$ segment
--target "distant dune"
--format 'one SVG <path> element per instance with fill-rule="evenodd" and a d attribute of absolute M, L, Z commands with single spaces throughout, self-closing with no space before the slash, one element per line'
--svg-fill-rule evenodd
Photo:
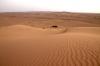
<path fill-rule="evenodd" d="M 73 16 L 75 16 L 75 17 L 72 17 L 72 22 L 71 20 L 67 20 L 63 21 L 62 19 L 58 19 L 58 18 L 62 18 L 61 16 L 63 15 L 65 19 L 65 13 L 61 13 L 56 15 L 60 17 L 53 17 L 51 16 L 57 14 L 55 13 L 46 13 L 46 17 L 44 19 L 45 12 L 44 14 L 38 13 L 16 13 L 2 13 L 0 16 L 0 66 L 100 66 L 100 25 L 99 20 L 100 22 L 99 15 L 92 14 L 86 14 L 88 17 L 79 16 L 80 18 L 77 16 L 77 20 L 76 21 L 76 15 L 80 15 L 78 14 L 76 14 L 72 15 Z M 66 17 L 67 19 L 68 15 L 72 16 L 68 13 Z M 95 20 L 94 16 L 98 16 Z M 81 14 L 82 15 L 86 16 L 85 15 L 85 14 Z M 41 17 L 39 18 L 39 14 Z M 78 21 L 79 19 L 81 20 L 79 21 Z M 75 20 L 73 19 L 74 18 L 75 18 Z M 87 20 L 89 19 L 90 21 Z M 35 20 L 36 18 L 36 22 Z M 93 21 L 94 19 L 94 23 Z M 82 21 L 81 19 L 82 18 Z M 68 22 L 69 21 L 71 22 Z"/>
<path fill-rule="evenodd" d="M 85 13 L 77 13 L 63 12 L 28 12 L 24 13 L 20 12 L 17 13 L 17 12 L 13 13 L 0 13 L 0 26 L 5 26 L 19 24 L 19 25 L 21 24 L 33 26 L 38 27 L 44 27 L 42 26 L 46 27 L 52 25 L 60 25 L 66 27 L 100 27 L 100 14 Z"/>

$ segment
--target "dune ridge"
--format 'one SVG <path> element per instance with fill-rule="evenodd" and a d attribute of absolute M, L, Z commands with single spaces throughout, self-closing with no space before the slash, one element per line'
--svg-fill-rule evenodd
<path fill-rule="evenodd" d="M 40 34 L 43 32 L 44 33 L 48 33 L 49 35 L 50 31 L 52 33 L 57 33 L 55 34 L 59 33 L 57 34 L 61 33 L 65 33 L 63 32 L 67 33 L 65 32 L 70 33 L 88 33 L 92 34 L 90 33 L 97 34 L 99 35 L 100 33 L 100 27 L 67 27 L 56 25 L 59 27 L 55 28 L 51 26 L 45 27 L 34 27 L 27 25 L 10 25 L 12 26 L 1 27 L 0 30 L 2 31 L 7 30 L 5 31 L 10 31 L 10 29 L 13 33 L 14 30 L 19 32 L 21 31 L 25 31 L 29 32 L 26 30 L 33 31 L 35 33 L 36 32 Z M 38 32 L 39 31 L 41 32 Z"/>

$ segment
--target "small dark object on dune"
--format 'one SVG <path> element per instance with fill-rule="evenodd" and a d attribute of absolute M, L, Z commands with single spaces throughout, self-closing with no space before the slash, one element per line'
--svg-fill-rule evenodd
<path fill-rule="evenodd" d="M 58 28 L 58 26 L 54 25 L 50 27 L 54 28 Z"/>

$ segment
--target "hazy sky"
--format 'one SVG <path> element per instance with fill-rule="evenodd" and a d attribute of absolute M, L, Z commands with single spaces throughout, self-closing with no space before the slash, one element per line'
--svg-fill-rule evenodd
<path fill-rule="evenodd" d="M 73 11 L 78 12 L 89 12 L 100 13 L 100 0 L 0 0 L 0 12 L 13 11 L 38 11 L 36 10 L 43 11 L 68 11 L 75 12 Z"/>

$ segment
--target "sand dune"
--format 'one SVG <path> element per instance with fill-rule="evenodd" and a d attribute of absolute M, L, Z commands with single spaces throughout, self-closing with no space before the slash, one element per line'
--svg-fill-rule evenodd
<path fill-rule="evenodd" d="M 0 66 L 100 66 L 100 14 L 95 14 L 87 13 L 81 14 L 83 13 L 57 12 L 35 12 L 19 13 L 15 12 L 17 13 L 0 13 Z"/>
<path fill-rule="evenodd" d="M 28 25 L 38 27 L 44 27 L 42 26 L 47 27 L 53 25 L 58 25 L 66 27 L 100 27 L 100 14 L 95 14 L 83 13 L 85 14 L 81 13 L 76 13 L 62 12 L 28 12 L 24 13 L 20 12 L 22 13 L 18 12 L 19 13 L 15 12 L 17 13 L 0 13 L 0 27 L 2 26 L 17 25 Z"/>
<path fill-rule="evenodd" d="M 0 27 L 0 66 L 100 66 L 100 28 L 98 27 L 68 27 L 60 26 L 56 28 L 51 27 L 39 28 L 26 25 L 12 25 L 8 26 Z"/>

